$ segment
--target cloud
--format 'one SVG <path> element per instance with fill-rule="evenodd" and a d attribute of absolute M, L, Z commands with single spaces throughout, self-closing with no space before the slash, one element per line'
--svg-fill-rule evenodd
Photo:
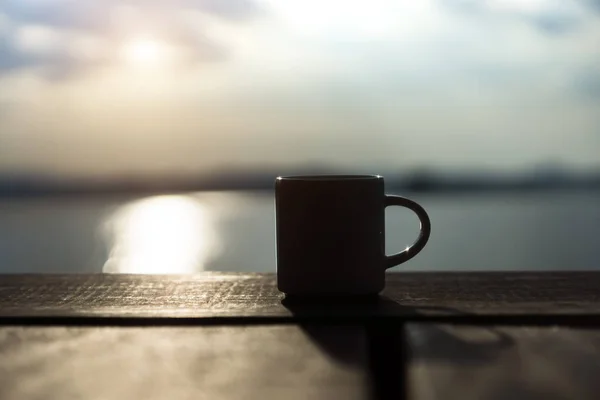
<path fill-rule="evenodd" d="M 180 2 L 188 7 L 194 8 L 224 18 L 234 20 L 240 20 L 249 18 L 258 14 L 263 10 L 255 3 L 249 0 L 202 0 L 196 1 L 192 0 Z"/>
<path fill-rule="evenodd" d="M 126 6 L 143 9 L 154 10 L 159 10 L 167 12 L 179 9 L 187 9 L 200 11 L 226 19 L 233 20 L 245 19 L 260 13 L 258 5 L 250 0 L 113 0 L 21 0 L 3 0 L 0 10 L 6 14 L 10 19 L 18 23 L 37 24 L 43 24 L 65 28 L 104 31 L 110 27 L 111 19 L 116 8 Z"/>
<path fill-rule="evenodd" d="M 600 31 L 597 14 L 569 11 L 555 19 L 546 5 L 521 7 L 516 3 L 474 3 L 453 7 L 443 0 L 365 2 L 361 0 L 297 1 L 266 0 L 252 12 L 234 2 L 220 3 L 173 1 L 119 2 L 108 0 L 109 18 L 103 23 L 80 24 L 81 20 L 58 15 L 49 24 L 30 16 L 5 20 L 0 29 L 6 32 L 0 44 L 0 69 L 13 71 L 0 80 L 0 101 L 13 108 L 3 114 L 0 168 L 28 168 L 59 173 L 180 170 L 197 171 L 234 160 L 241 162 L 301 162 L 311 159 L 366 166 L 378 163 L 392 166 L 431 165 L 496 166 L 510 168 L 553 157 L 577 164 L 597 162 L 598 146 L 597 134 L 600 123 L 597 68 Z M 153 32 L 196 67 L 183 72 L 170 66 L 153 75 L 152 81 L 137 69 L 115 68 L 107 73 L 89 73 L 84 79 L 60 82 L 40 80 L 39 69 L 52 79 L 86 73 L 115 59 L 123 42 L 134 48 Z"/>
<path fill-rule="evenodd" d="M 94 30 L 101 31 L 107 28 L 110 17 L 110 11 L 114 3 L 110 1 L 104 2 L 91 1 L 53 0 L 38 1 L 28 0 L 5 0 L 2 5 L 0 10 L 15 24 L 31 24 L 70 29 Z"/>
<path fill-rule="evenodd" d="M 88 34 L 72 32 L 42 25 L 20 25 L 15 28 L 0 41 L 0 76 L 3 72 L 8 73 L 24 68 L 31 68 L 38 69 L 43 76 L 50 79 L 59 79 L 75 75 L 86 68 L 98 65 L 105 60 L 106 55 L 101 54 L 99 46 L 100 40 Z"/>
<path fill-rule="evenodd" d="M 157 0 L 139 1 L 127 0 L 123 1 L 111 0 L 102 1 L 90 0 L 4 0 L 0 6 L 0 75 L 13 72 L 22 68 L 35 68 L 49 79 L 60 79 L 78 75 L 113 61 L 123 43 L 142 35 L 154 34 L 184 55 L 181 62 L 190 63 L 221 61 L 227 57 L 227 49 L 218 39 L 209 35 L 198 26 L 192 26 L 182 17 L 187 13 L 200 13 L 218 20 L 239 23 L 260 13 L 259 7 L 249 0 L 207 0 L 197 1 L 185 0 L 163 1 Z"/>
<path fill-rule="evenodd" d="M 600 0 L 587 0 L 587 3 L 593 8 L 599 12 L 600 12 Z"/>
<path fill-rule="evenodd" d="M 530 21 L 539 29 L 550 34 L 564 34 L 576 30 L 581 25 L 582 19 L 575 16 L 551 14 L 543 14 L 537 16 L 531 17 Z"/>
<path fill-rule="evenodd" d="M 597 65 L 593 65 L 580 71 L 573 77 L 572 84 L 573 88 L 587 100 L 591 100 L 600 101 L 600 71 Z"/>
<path fill-rule="evenodd" d="M 442 0 L 445 5 L 460 12 L 473 15 L 479 18 L 485 17 L 495 19 L 516 20 L 524 22 L 546 34 L 565 34 L 578 29 L 588 20 L 587 15 L 592 4 L 583 2 L 575 1 L 531 0 Z"/>

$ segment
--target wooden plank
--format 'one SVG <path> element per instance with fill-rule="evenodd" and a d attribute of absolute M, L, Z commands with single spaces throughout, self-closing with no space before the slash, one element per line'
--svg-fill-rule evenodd
<path fill-rule="evenodd" d="M 269 326 L 243 327 L 38 327 L 8 326 L 0 327 L 0 396 L 3 400 L 54 399 L 211 399 L 362 399 L 371 397 L 370 380 L 366 367 L 367 349 L 363 328 L 354 326 L 321 327 L 317 326 Z"/>
<path fill-rule="evenodd" d="M 501 400 L 539 399 L 543 400 L 572 399 L 597 399 L 600 389 L 600 330 L 577 329 L 562 327 L 486 327 L 427 324 L 409 324 L 406 331 L 408 362 L 408 400 L 471 400 Z"/>
<path fill-rule="evenodd" d="M 461 314 L 466 313 L 478 315 L 520 314 L 550 314 L 555 315 L 564 314 L 600 314 L 600 272 L 508 272 L 438 273 L 430 272 L 409 274 L 390 274 L 384 294 L 391 300 L 406 307 L 411 308 L 423 314 Z"/>
<path fill-rule="evenodd" d="M 190 318 L 204 317 L 213 318 L 249 317 L 281 318 L 290 320 L 315 317 L 338 318 L 362 318 L 376 316 L 399 316 L 411 319 L 448 316 L 455 318 L 474 316 L 521 316 L 534 318 L 545 315 L 564 316 L 600 316 L 600 272 L 581 272 L 577 273 L 390 273 L 384 295 L 374 301 L 344 302 L 331 304 L 282 301 L 285 297 L 277 290 L 275 274 L 209 273 L 181 276 L 96 274 L 90 275 L 0 275 L 0 317 L 69 317 L 86 316 Z"/>

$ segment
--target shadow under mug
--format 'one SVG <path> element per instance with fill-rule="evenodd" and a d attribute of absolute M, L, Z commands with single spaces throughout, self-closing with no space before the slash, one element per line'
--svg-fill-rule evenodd
<path fill-rule="evenodd" d="M 421 251 L 429 239 L 431 229 L 430 220 L 426 212 L 419 204 L 403 197 L 384 194 L 384 177 L 377 175 L 317 175 L 278 177 L 275 182 L 276 202 L 277 278 L 279 290 L 291 296 L 314 295 L 318 296 L 361 295 L 372 295 L 381 292 L 385 285 L 385 270 L 409 260 Z M 385 209 L 389 206 L 399 206 L 408 208 L 417 214 L 421 224 L 420 234 L 414 244 L 398 254 L 387 256 L 385 252 Z"/>

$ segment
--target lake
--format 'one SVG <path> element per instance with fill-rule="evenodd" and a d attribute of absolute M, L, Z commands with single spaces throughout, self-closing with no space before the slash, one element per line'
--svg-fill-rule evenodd
<path fill-rule="evenodd" d="M 273 192 L 203 192 L 141 197 L 120 196 L 0 199 L 0 273 L 79 273 L 88 272 L 135 273 L 193 273 L 201 270 L 275 272 L 275 225 Z M 587 270 L 600 268 L 600 191 L 548 192 L 531 193 L 491 193 L 451 195 L 415 194 L 407 196 L 421 203 L 429 212 L 432 222 L 432 234 L 428 245 L 418 257 L 392 270 L 428 271 L 505 270 Z M 409 210 L 390 207 L 386 212 L 386 246 L 388 254 L 403 249 L 414 240 L 418 232 L 418 220 Z"/>

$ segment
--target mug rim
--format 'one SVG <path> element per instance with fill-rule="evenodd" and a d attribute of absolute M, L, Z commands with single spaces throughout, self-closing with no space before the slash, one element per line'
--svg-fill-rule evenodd
<path fill-rule="evenodd" d="M 348 181 L 371 180 L 381 179 L 384 177 L 380 175 L 375 175 L 345 174 L 325 174 L 323 175 L 297 175 L 281 176 L 277 177 L 278 181 L 284 180 L 317 182 L 318 181 Z"/>

